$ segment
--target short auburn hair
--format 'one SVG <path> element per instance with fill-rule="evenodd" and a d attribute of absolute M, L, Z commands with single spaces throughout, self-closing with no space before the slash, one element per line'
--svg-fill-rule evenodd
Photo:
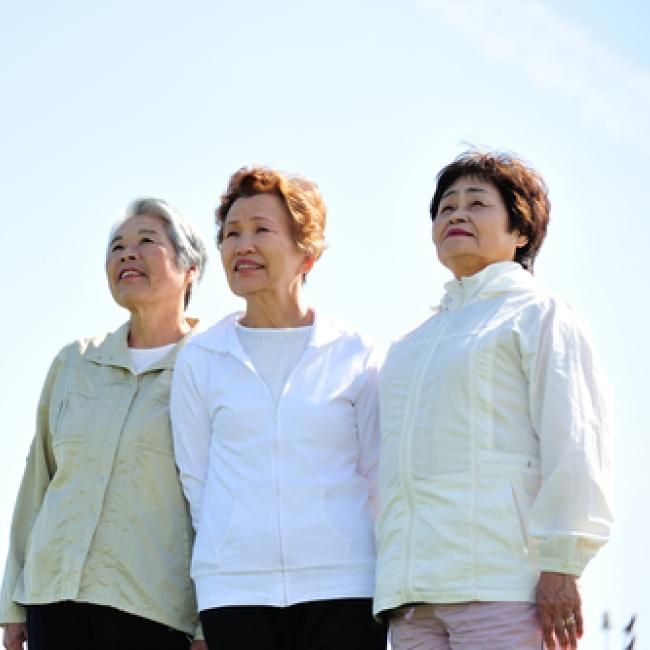
<path fill-rule="evenodd" d="M 546 236 L 550 212 L 550 203 L 547 186 L 541 175 L 521 159 L 508 153 L 492 151 L 469 150 L 461 154 L 452 162 L 440 170 L 437 176 L 437 186 L 430 204 L 430 213 L 432 221 L 436 219 L 440 202 L 444 193 L 457 180 L 462 177 L 473 177 L 485 182 L 492 183 L 498 190 L 507 210 L 509 232 L 516 230 L 528 239 L 527 244 L 516 250 L 515 261 L 532 273 L 535 259 Z"/>
<path fill-rule="evenodd" d="M 231 176 L 226 191 L 222 194 L 219 206 L 216 211 L 217 237 L 217 245 L 223 243 L 223 227 L 228 213 L 237 199 L 250 197 L 260 194 L 271 194 L 280 198 L 286 207 L 290 218 L 290 227 L 294 242 L 300 250 L 315 260 L 319 258 L 325 248 L 324 231 L 326 224 L 326 207 L 319 189 L 315 183 L 301 176 L 287 175 L 268 167 L 255 166 L 241 168 Z"/>

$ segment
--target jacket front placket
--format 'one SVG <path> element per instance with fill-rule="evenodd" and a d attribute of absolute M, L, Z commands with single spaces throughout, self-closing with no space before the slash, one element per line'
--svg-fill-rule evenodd
<path fill-rule="evenodd" d="M 105 499 L 112 476 L 115 462 L 121 440 L 122 432 L 138 389 L 138 378 L 132 373 L 129 361 L 122 355 L 104 354 L 101 347 L 91 358 L 92 363 L 113 367 L 120 371 L 120 381 L 108 386 L 101 386 L 102 394 L 97 398 L 103 402 L 102 418 L 97 418 L 92 426 L 101 426 L 102 420 L 106 423 L 94 436 L 86 438 L 82 455 L 82 463 L 86 469 L 78 480 L 75 492 L 75 508 L 80 518 L 92 520 L 80 527 L 76 526 L 70 528 L 67 543 L 78 548 L 80 553 L 62 555 L 69 562 L 69 566 L 62 565 L 62 575 L 73 577 L 74 583 L 67 585 L 75 595 L 79 591 L 83 569 L 94 536 L 101 519 L 105 505 Z M 74 522 L 76 518 L 72 517 L 69 521 Z"/>
<path fill-rule="evenodd" d="M 282 568 L 281 568 L 283 588 L 283 602 L 285 606 L 289 603 L 286 574 L 286 554 L 283 536 L 284 524 L 283 520 L 282 485 L 283 474 L 281 466 L 282 446 L 282 429 L 280 413 L 283 402 L 286 399 L 288 388 L 295 373 L 315 349 L 314 332 L 301 356 L 287 377 L 276 403 L 274 403 L 272 396 L 266 383 L 257 371 L 248 355 L 238 341 L 227 351 L 247 368 L 261 385 L 267 397 L 270 410 L 272 414 L 272 434 L 270 460 L 272 487 L 275 506 L 276 529 Z"/>

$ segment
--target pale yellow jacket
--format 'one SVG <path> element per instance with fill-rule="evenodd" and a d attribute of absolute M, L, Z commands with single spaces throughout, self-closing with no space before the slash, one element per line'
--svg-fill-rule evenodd
<path fill-rule="evenodd" d="M 612 524 L 612 460 L 608 386 L 597 361 L 587 331 L 572 308 L 543 289 L 530 274 L 513 261 L 492 264 L 473 276 L 449 281 L 440 309 L 426 322 L 391 347 L 380 376 L 381 447 L 379 481 L 381 509 L 377 525 L 378 548 L 375 611 L 382 612 L 409 603 L 451 603 L 475 601 L 532 601 L 540 571 L 579 575 L 610 535 Z"/>
<path fill-rule="evenodd" d="M 112 334 L 74 342 L 59 353 L 49 370 L 38 406 L 36 434 L 30 450 L 13 517 L 10 545 L 0 598 L 0 624 L 25 621 L 25 605 L 71 600 L 109 606 L 193 634 L 197 622 L 195 596 L 189 573 L 192 538 L 191 524 L 173 456 L 168 404 L 172 371 L 176 353 L 184 341 L 142 375 L 133 375 L 127 343 L 128 323 Z"/>

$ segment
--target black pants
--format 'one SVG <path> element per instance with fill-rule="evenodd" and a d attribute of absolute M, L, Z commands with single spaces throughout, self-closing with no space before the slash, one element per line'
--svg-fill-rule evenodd
<path fill-rule="evenodd" d="M 257 606 L 223 607 L 205 610 L 200 613 L 204 634 L 210 650 L 385 650 L 387 631 L 385 627 L 377 623 L 372 616 L 370 599 L 355 598 L 305 602 L 284 608 Z"/>
<path fill-rule="evenodd" d="M 171 629 L 159 623 L 123 612 L 114 608 L 70 601 L 41 605 L 28 605 L 27 610 L 28 650 L 144 650 L 149 648 L 159 650 L 189 650 L 190 641 L 185 633 Z"/>

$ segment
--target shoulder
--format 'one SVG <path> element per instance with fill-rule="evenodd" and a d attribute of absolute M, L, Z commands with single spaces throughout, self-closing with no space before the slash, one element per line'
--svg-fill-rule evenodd
<path fill-rule="evenodd" d="M 235 312 L 223 318 L 213 325 L 202 331 L 192 335 L 178 355 L 195 354 L 202 350 L 222 351 L 228 348 L 234 341 L 236 336 L 235 327 L 236 320 L 241 316 L 241 312 Z"/>
<path fill-rule="evenodd" d="M 412 344 L 416 344 L 429 336 L 431 329 L 435 327 L 438 322 L 443 312 L 441 308 L 435 308 L 433 314 L 428 318 L 414 328 L 395 338 L 391 343 L 388 354 L 403 347 L 407 347 Z"/>
<path fill-rule="evenodd" d="M 593 348 L 594 344 L 590 329 L 574 305 L 565 299 L 545 289 L 540 289 L 526 301 L 518 312 L 514 325 L 514 329 L 523 351 L 536 351 L 541 347 L 554 348 L 556 356 L 563 357 L 567 354 L 576 354 L 580 351 L 585 352 Z"/>
<path fill-rule="evenodd" d="M 536 322 L 545 323 L 551 322 L 581 329 L 585 327 L 581 317 L 574 305 L 562 297 L 546 289 L 535 279 L 529 290 L 524 293 L 525 303 L 522 307 L 520 322 L 531 325 Z"/>
<path fill-rule="evenodd" d="M 57 355 L 57 358 L 67 361 L 72 361 L 76 359 L 83 360 L 87 358 L 108 345 L 114 344 L 115 345 L 124 344 L 128 331 L 128 323 L 125 323 L 115 330 L 106 332 L 92 336 L 78 338 L 64 346 Z"/>
<path fill-rule="evenodd" d="M 316 345 L 322 347 L 332 344 L 349 350 L 364 351 L 369 354 L 375 351 L 377 347 L 374 341 L 368 336 L 344 320 L 328 314 L 317 314 L 315 319 L 313 339 Z"/>

